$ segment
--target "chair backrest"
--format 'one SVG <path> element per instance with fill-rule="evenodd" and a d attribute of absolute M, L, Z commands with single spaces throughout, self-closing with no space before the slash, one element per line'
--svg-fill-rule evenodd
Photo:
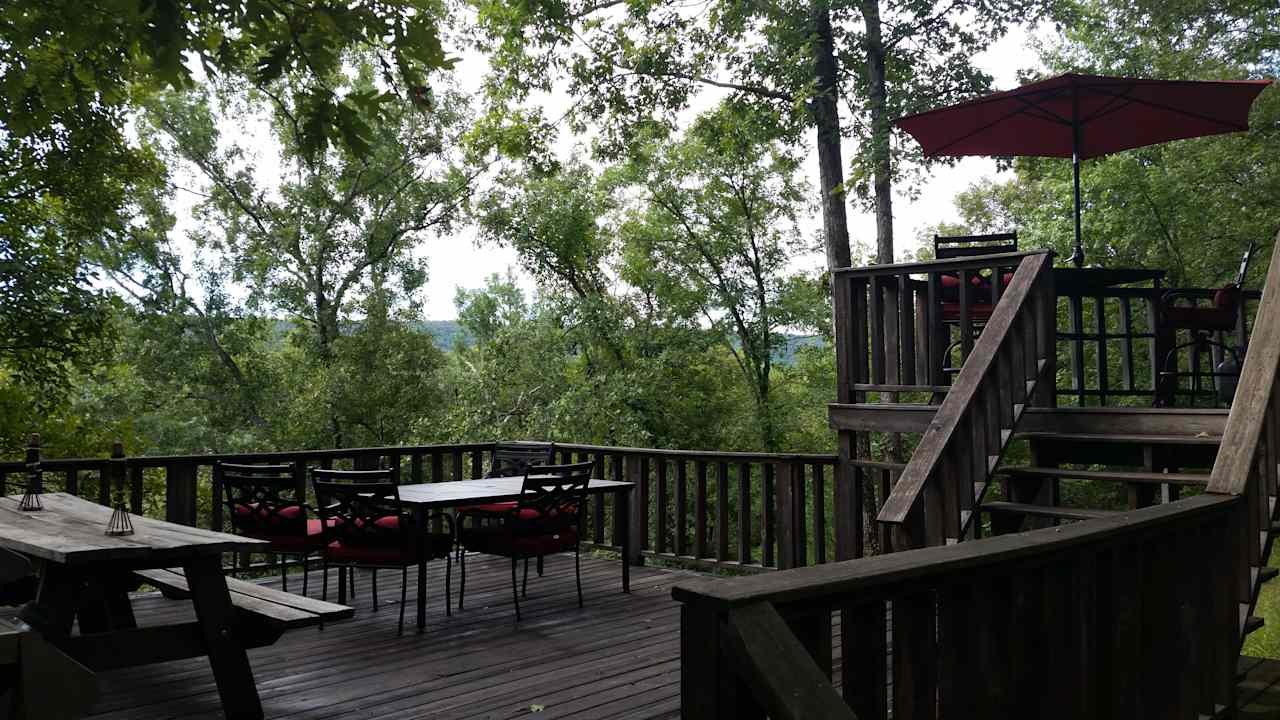
<path fill-rule="evenodd" d="M 221 501 L 229 514 L 232 528 L 240 533 L 257 534 L 267 533 L 275 535 L 306 533 L 306 506 L 295 476 L 294 464 L 239 464 L 218 462 L 212 467 L 215 479 L 222 490 Z"/>
<path fill-rule="evenodd" d="M 549 465 L 554 461 L 554 443 L 538 442 L 497 442 L 494 448 L 490 467 L 485 476 L 486 478 L 526 476 L 531 467 Z"/>
<path fill-rule="evenodd" d="M 1256 245 L 1256 241 L 1251 241 L 1248 247 L 1241 258 L 1235 283 L 1237 287 L 1243 288 L 1251 261 Z"/>
<path fill-rule="evenodd" d="M 579 525 L 586 492 L 594 467 L 592 460 L 579 463 L 538 467 L 530 474 L 525 477 L 515 510 L 510 514 L 513 519 L 512 526 L 516 531 L 547 533 Z"/>
<path fill-rule="evenodd" d="M 340 542 L 346 546 L 397 546 L 408 548 L 411 541 L 411 519 L 404 509 L 395 482 L 356 482 L 320 479 L 313 472 L 313 485 L 317 500 L 317 509 L 329 538 Z"/>
<path fill-rule="evenodd" d="M 939 260 L 984 255 L 1014 252 L 1018 251 L 1017 232 L 1010 232 L 980 235 L 952 236 L 934 236 L 935 258 Z"/>

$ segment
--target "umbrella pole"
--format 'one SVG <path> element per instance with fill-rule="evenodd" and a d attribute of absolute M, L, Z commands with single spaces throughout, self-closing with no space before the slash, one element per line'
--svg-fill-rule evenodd
<path fill-rule="evenodd" d="M 1072 150 L 1074 209 L 1074 237 L 1075 245 L 1071 260 L 1076 268 L 1082 268 L 1084 263 L 1084 254 L 1082 242 L 1081 219 L 1080 161 L 1080 129 L 1078 99 L 1078 93 L 1073 87 L 1072 100 Z"/>

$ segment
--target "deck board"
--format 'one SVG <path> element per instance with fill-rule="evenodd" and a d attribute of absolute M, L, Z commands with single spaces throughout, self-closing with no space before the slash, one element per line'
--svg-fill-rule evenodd
<path fill-rule="evenodd" d="M 621 594 L 618 562 L 585 557 L 583 561 L 584 609 L 577 608 L 571 556 L 547 558 L 545 578 L 530 572 L 529 597 L 521 603 L 523 619 L 517 628 L 511 603 L 509 565 L 506 559 L 469 555 L 466 610 L 456 610 L 459 573 L 453 568 L 454 615 L 446 618 L 443 603 L 444 564 L 436 562 L 428 570 L 427 629 L 420 635 L 413 630 L 416 578 L 410 571 L 405 636 L 396 637 L 400 574 L 391 570 L 378 572 L 379 609 L 373 612 L 368 571 L 357 572 L 356 618 L 288 632 L 273 646 L 249 651 L 266 717 L 317 720 L 328 718 L 513 718 L 530 716 L 532 706 L 541 706 L 540 718 L 587 718 L 592 717 L 671 718 L 679 715 L 679 605 L 670 598 L 670 586 L 693 573 L 655 568 L 633 568 L 631 595 Z M 101 720 L 223 717 L 207 660 L 194 659 L 101 673 L 101 698 L 90 717 Z M 172 622 L 191 617 L 191 604 L 147 593 L 134 598 L 140 626 Z M 310 594 L 319 597 L 320 574 L 312 572 Z M 290 577 L 290 590 L 300 591 L 301 577 Z M 330 600 L 336 599 L 336 576 L 330 576 Z"/>

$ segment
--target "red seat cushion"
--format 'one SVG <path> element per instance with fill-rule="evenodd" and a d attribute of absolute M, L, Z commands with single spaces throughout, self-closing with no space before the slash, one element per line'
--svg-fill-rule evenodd
<path fill-rule="evenodd" d="M 1212 331 L 1229 331 L 1236 327 L 1237 317 L 1234 307 L 1229 309 L 1202 307 L 1183 307 L 1172 306 L 1164 308 L 1164 314 L 1166 321 L 1170 327 Z"/>
<path fill-rule="evenodd" d="M 318 519 L 308 519 L 306 523 L 306 536 L 296 533 L 242 532 L 245 536 L 270 542 L 273 550 L 284 552 L 304 552 L 317 549 L 323 545 L 322 528 L 322 521 Z M 335 522 L 331 520 L 330 526 Z"/>
<path fill-rule="evenodd" d="M 971 321 L 980 322 L 984 322 L 989 319 L 994 309 L 994 305 L 983 303 L 975 303 L 970 305 L 970 309 L 969 316 Z M 941 304 L 943 321 L 959 322 L 960 318 L 960 303 L 953 303 L 945 302 Z"/>
<path fill-rule="evenodd" d="M 457 510 L 458 515 L 468 514 L 490 516 L 509 516 L 517 506 L 517 502 L 505 502 L 468 506 Z M 523 508 L 516 514 L 520 520 L 536 520 L 540 515 L 537 510 L 530 508 Z"/>
<path fill-rule="evenodd" d="M 533 556 L 550 554 L 572 549 L 577 545 L 578 535 L 575 528 L 569 527 L 550 533 L 533 535 L 515 534 L 506 526 L 480 528 L 463 528 L 459 542 L 468 550 L 503 556 Z"/>
<path fill-rule="evenodd" d="M 452 546 L 452 537 L 447 533 L 432 533 L 426 535 L 423 543 L 412 542 L 407 548 L 395 543 L 372 543 L 368 544 L 336 541 L 325 547 L 326 558 L 332 562 L 373 565 L 396 566 L 415 564 L 419 562 L 419 548 L 425 546 L 425 555 L 422 559 L 446 558 Z M 383 518 L 382 520 L 394 521 L 398 518 Z"/>

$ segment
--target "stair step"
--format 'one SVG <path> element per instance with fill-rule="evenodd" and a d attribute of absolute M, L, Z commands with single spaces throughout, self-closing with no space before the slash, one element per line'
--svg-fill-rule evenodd
<path fill-rule="evenodd" d="M 1051 518 L 1073 520 L 1084 520 L 1102 518 L 1116 515 L 1119 511 L 1048 506 L 1000 501 L 984 502 L 981 507 L 983 511 L 1015 514 Z"/>
<path fill-rule="evenodd" d="M 1131 483 L 1167 483 L 1179 485 L 1208 485 L 1209 474 L 1173 473 L 1161 473 L 1134 471 L 1113 471 L 1079 470 L 1059 468 L 1022 466 L 1003 467 L 997 474 L 1004 475 L 1017 479 L 1061 479 L 1065 478 L 1074 479 L 1107 481 Z"/>
<path fill-rule="evenodd" d="M 1029 439 L 1087 442 L 1107 442 L 1121 444 L 1156 445 L 1194 445 L 1217 446 L 1221 444 L 1221 436 L 1204 434 L 1196 435 L 1108 434 L 1074 433 L 1040 431 L 1018 432 L 1014 439 Z"/>
<path fill-rule="evenodd" d="M 1265 622 L 1263 618 L 1256 616 L 1249 616 L 1245 622 L 1243 632 L 1244 636 L 1247 636 L 1264 626 Z"/>

